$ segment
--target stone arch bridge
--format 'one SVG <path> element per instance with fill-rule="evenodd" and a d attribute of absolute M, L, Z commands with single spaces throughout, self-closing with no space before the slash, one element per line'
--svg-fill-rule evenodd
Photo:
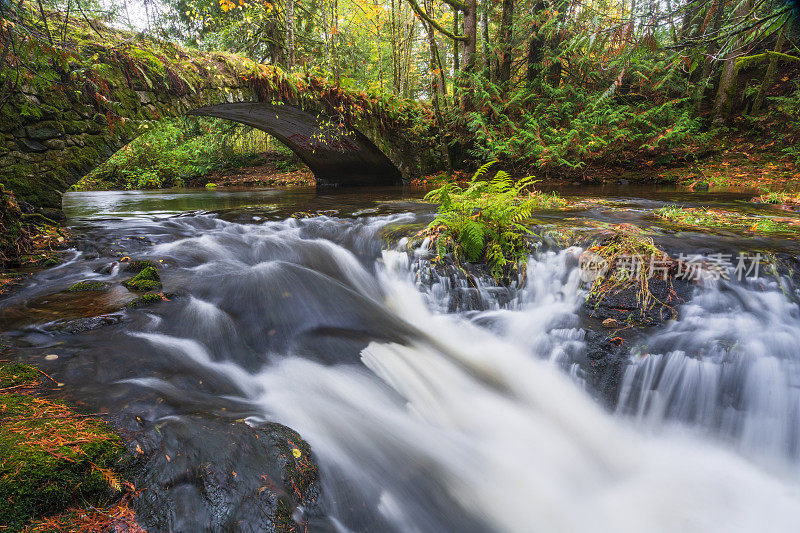
<path fill-rule="evenodd" d="M 386 96 L 345 89 L 309 74 L 288 75 L 279 69 L 225 53 L 206 53 L 138 37 L 129 38 L 116 45 L 91 41 L 93 33 L 77 24 L 69 28 L 77 44 L 69 53 L 47 57 L 52 76 L 34 75 L 13 86 L 0 108 L 0 180 L 21 199 L 40 207 L 61 207 L 61 193 L 135 137 L 143 122 L 184 115 L 210 116 L 233 120 L 268 132 L 287 145 L 309 166 L 320 184 L 336 185 L 393 184 L 439 169 L 443 159 L 437 152 L 424 106 Z M 120 41 L 126 34 L 107 28 L 101 30 L 109 41 Z M 28 57 L 29 62 L 42 61 L 42 57 Z"/>

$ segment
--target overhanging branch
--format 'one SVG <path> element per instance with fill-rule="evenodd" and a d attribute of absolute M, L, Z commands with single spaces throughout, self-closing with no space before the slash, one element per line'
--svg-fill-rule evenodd
<path fill-rule="evenodd" d="M 422 8 L 416 0 L 408 0 L 409 3 L 413 11 L 421 18 L 429 24 L 440 33 L 455 41 L 468 41 L 469 37 L 462 35 L 458 35 L 446 29 L 428 15 Z M 449 4 L 451 3 L 445 0 Z"/>

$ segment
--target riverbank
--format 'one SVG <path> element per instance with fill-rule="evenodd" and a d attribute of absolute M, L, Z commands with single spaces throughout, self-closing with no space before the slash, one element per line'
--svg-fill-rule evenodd
<path fill-rule="evenodd" d="M 740 191 L 754 194 L 792 192 L 800 191 L 800 159 L 791 144 L 772 139 L 765 142 L 757 136 L 737 133 L 729 136 L 723 136 L 705 145 L 692 148 L 693 156 L 664 154 L 659 157 L 643 152 L 633 155 L 624 165 L 589 162 L 581 168 L 548 168 L 505 166 L 516 178 L 531 175 L 537 179 L 540 186 L 567 184 L 575 186 L 600 184 L 677 185 L 695 191 Z M 435 174 L 415 180 L 413 185 L 424 186 L 435 183 L 441 174 Z M 470 180 L 472 171 L 457 171 L 453 174 L 461 181 Z"/>
<path fill-rule="evenodd" d="M 35 211 L 32 206 L 17 201 L 12 191 L 6 191 L 0 183 L 0 296 L 19 280 L 36 269 L 55 265 L 61 262 L 61 252 L 71 245 L 71 235 L 61 225 L 62 213 L 58 210 Z"/>
<path fill-rule="evenodd" d="M 60 399 L 78 397 L 82 385 L 68 378 L 81 364 L 70 358 L 75 348 L 70 342 L 58 342 L 45 353 L 26 357 L 17 343 L 3 336 L 13 347 L 2 354 L 13 361 L 0 361 L 0 446 L 6 459 L 0 462 L 0 531 L 50 532 L 55 531 L 112 531 L 143 532 L 142 525 L 159 530 L 174 529 L 170 495 L 174 476 L 189 475 L 208 498 L 219 504 L 220 517 L 226 512 L 224 501 L 252 498 L 251 510 L 262 518 L 263 531 L 290 531 L 300 519 L 294 516 L 296 507 L 313 508 L 317 493 L 317 469 L 309 445 L 292 429 L 275 423 L 248 424 L 241 420 L 198 420 L 205 431 L 192 437 L 199 442 L 214 432 L 233 449 L 224 455 L 238 461 L 234 466 L 222 465 L 216 456 L 193 466 L 189 473 L 183 471 L 185 449 L 165 440 L 163 421 L 147 419 L 143 413 L 133 417 L 93 403 L 95 412 L 75 409 Z M 67 338 L 136 322 L 142 315 L 141 307 L 158 313 L 158 305 L 174 301 L 179 306 L 190 306 L 188 299 L 162 291 L 163 261 L 131 258 L 123 254 L 114 254 L 108 263 L 84 273 L 85 278 L 43 298 L 27 300 L 15 306 L 17 294 L 36 285 L 24 284 L 3 294 L 2 318 L 6 331 L 33 320 L 45 331 Z M 261 476 L 236 475 L 252 462 L 263 462 Z M 29 365 L 28 361 L 41 361 L 49 373 Z M 245 450 L 259 458 L 242 459 Z M 42 268 L 38 275 L 47 277 L 49 270 Z M 78 249 L 91 242 L 78 240 Z M 94 372 L 103 372 L 94 362 Z M 60 360 L 71 361 L 60 367 Z M 212 459 L 219 467 L 210 466 Z"/>

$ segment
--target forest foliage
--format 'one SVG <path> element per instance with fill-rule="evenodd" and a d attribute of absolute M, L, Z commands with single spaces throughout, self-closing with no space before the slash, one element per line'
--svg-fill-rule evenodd
<path fill-rule="evenodd" d="M 773 136 L 789 156 L 800 160 L 800 153 L 794 147 L 800 139 L 800 76 L 800 26 L 796 2 L 781 0 L 153 0 L 51 0 L 12 2 L 0 1 L 0 18 L 14 22 L 0 55 L 17 58 L 49 50 L 68 51 L 73 44 L 65 40 L 65 19 L 93 20 L 136 31 L 159 41 L 236 53 L 282 69 L 328 80 L 346 89 L 428 102 L 448 168 L 493 160 L 543 172 L 582 171 L 593 164 L 616 165 L 687 162 L 699 157 L 710 142 L 734 129 Z M 19 86 L 20 72 L 35 68 L 29 61 L 5 62 L 0 70 L 0 101 Z M 47 72 L 46 65 L 36 65 L 31 81 Z M 142 176 L 143 186 L 157 182 L 152 175 Z M 217 135 L 215 147 L 224 141 Z"/>

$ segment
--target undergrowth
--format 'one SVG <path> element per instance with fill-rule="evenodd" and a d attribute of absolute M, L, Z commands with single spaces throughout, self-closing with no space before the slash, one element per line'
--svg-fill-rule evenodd
<path fill-rule="evenodd" d="M 693 159 L 700 148 L 718 133 L 706 128 L 703 119 L 694 115 L 688 104 L 689 97 L 659 97 L 655 100 L 629 100 L 608 96 L 602 92 L 569 85 L 554 87 L 543 84 L 535 91 L 524 88 L 509 93 L 480 76 L 475 76 L 474 110 L 464 117 L 454 112 L 450 117 L 451 128 L 463 131 L 463 139 L 469 147 L 469 154 L 478 159 L 499 159 L 546 170 L 559 168 L 578 170 L 593 162 L 609 165 L 628 165 L 634 157 L 643 161 Z"/>
<path fill-rule="evenodd" d="M 189 118 L 162 121 L 146 125 L 146 130 L 139 137 L 117 152 L 106 162 L 84 178 L 73 188 L 77 190 L 118 188 L 125 189 L 152 189 L 183 186 L 216 171 L 261 164 L 265 162 L 256 146 L 250 144 L 243 146 L 236 142 L 241 133 L 236 128 L 216 119 L 203 119 Z M 296 164 L 288 153 L 283 166 L 290 168 Z"/>

